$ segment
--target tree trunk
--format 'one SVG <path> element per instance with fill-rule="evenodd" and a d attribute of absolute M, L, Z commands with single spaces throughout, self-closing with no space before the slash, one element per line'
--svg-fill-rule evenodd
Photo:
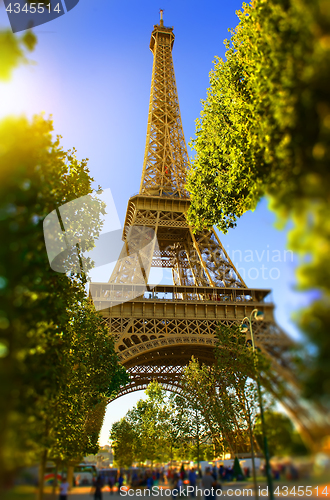
<path fill-rule="evenodd" d="M 48 450 L 46 449 L 42 452 L 41 461 L 39 469 L 39 485 L 37 495 L 37 500 L 43 500 L 44 494 L 44 481 L 45 471 L 46 467 Z"/>
<path fill-rule="evenodd" d="M 256 475 L 255 461 L 253 437 L 251 422 L 251 418 L 249 408 L 248 411 L 248 417 L 249 429 L 251 448 L 252 467 L 253 471 L 253 478 L 255 490 L 255 499 L 257 500 L 259 499 Z"/>
<path fill-rule="evenodd" d="M 56 496 L 57 480 L 58 473 L 59 463 L 58 461 L 55 462 L 55 466 L 54 479 L 52 489 L 52 495 L 54 499 L 55 500 Z"/>
<path fill-rule="evenodd" d="M 199 422 L 199 418 L 197 410 L 196 411 L 196 428 L 197 450 L 197 462 L 198 478 L 200 475 L 200 441 Z"/>
<path fill-rule="evenodd" d="M 74 473 L 74 466 L 70 465 L 68 465 L 67 470 L 67 480 L 69 484 L 69 490 L 71 490 L 73 485 Z"/>
<path fill-rule="evenodd" d="M 2 497 L 4 495 L 5 491 L 6 481 L 6 477 L 5 464 L 3 460 L 1 454 L 1 450 L 0 453 L 0 497 Z"/>

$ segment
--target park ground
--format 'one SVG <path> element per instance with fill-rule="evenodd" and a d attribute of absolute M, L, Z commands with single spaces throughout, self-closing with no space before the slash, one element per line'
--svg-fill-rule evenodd
<path fill-rule="evenodd" d="M 307 480 L 305 479 L 298 482 L 282 481 L 274 483 L 274 490 L 279 487 L 274 497 L 291 499 L 296 498 L 314 500 L 318 498 L 330 498 L 330 478 L 321 477 L 317 479 Z M 223 497 L 234 498 L 241 497 L 256 498 L 254 492 L 252 481 L 245 482 L 233 482 L 224 484 L 222 495 L 217 497 L 217 500 Z M 34 488 L 26 486 L 19 486 L 6 493 L 2 500 L 36 500 L 36 493 Z M 94 498 L 93 492 L 90 486 L 74 487 L 68 495 L 68 500 L 88 500 Z M 146 495 L 140 496 L 134 494 L 128 495 L 119 494 L 117 489 L 111 495 L 109 489 L 106 485 L 103 489 L 102 500 L 109 500 L 130 499 L 135 500 L 149 497 Z M 172 500 L 172 496 L 164 491 L 170 488 L 166 485 L 159 488 L 159 496 L 151 495 L 152 498 L 166 499 L 167 498 Z M 49 487 L 45 489 L 44 500 L 58 500 L 60 494 L 56 493 L 54 496 Z M 263 480 L 258 482 L 260 489 L 259 500 L 269 497 L 265 492 L 266 484 Z M 306 488 L 309 484 L 312 488 L 312 495 L 306 495 Z M 298 495 L 298 486 L 302 486 L 303 495 Z M 191 497 L 181 495 L 180 500 Z M 201 494 L 198 498 L 204 498 Z M 318 491 L 315 487 L 318 486 Z M 286 490 L 285 486 L 289 489 Z"/>

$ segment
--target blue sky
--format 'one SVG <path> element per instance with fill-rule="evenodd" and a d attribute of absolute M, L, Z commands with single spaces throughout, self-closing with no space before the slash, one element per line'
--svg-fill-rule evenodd
<path fill-rule="evenodd" d="M 124 220 L 128 198 L 138 192 L 144 155 L 152 64 L 152 55 L 149 49 L 150 33 L 159 20 L 159 8 L 164 9 L 164 25 L 174 27 L 175 39 L 173 55 L 183 126 L 187 143 L 194 134 L 196 121 L 201 109 L 201 99 L 205 98 L 209 74 L 215 54 L 224 57 L 223 40 L 229 37 L 228 28 L 237 26 L 238 19 L 234 11 L 241 8 L 241 0 L 211 0 L 207 1 L 164 0 L 160 3 L 148 0 L 139 3 L 129 0 L 118 2 L 111 0 L 80 0 L 79 4 L 66 15 L 34 29 L 39 41 L 37 47 L 30 57 L 34 62 L 16 70 L 10 83 L 0 85 L 0 118 L 9 114 L 30 116 L 42 112 L 53 117 L 55 133 L 63 136 L 62 144 L 65 149 L 76 147 L 78 159 L 89 158 L 89 167 L 97 185 L 111 189 L 121 224 Z M 245 214 L 239 221 L 237 228 L 219 237 L 249 287 L 273 289 L 272 297 L 276 306 L 275 315 L 280 326 L 295 338 L 299 338 L 299 333 L 290 318 L 293 312 L 308 301 L 308 296 L 294 291 L 296 258 L 286 251 L 286 232 L 274 228 L 274 216 L 267 208 L 267 203 L 264 199 L 254 212 Z M 110 423 L 120 418 L 142 393 L 136 393 L 119 399 L 109 406 L 101 440 L 102 445 L 107 442 Z M 0 29 L 10 27 L 3 4 L 0 0 Z"/>

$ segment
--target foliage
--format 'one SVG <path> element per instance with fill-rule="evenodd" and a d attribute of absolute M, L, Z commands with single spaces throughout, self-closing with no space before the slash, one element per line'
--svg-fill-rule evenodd
<path fill-rule="evenodd" d="M 257 373 L 268 371 L 270 367 L 269 363 L 261 352 L 257 350 L 253 352 L 252 348 L 247 345 L 246 334 L 242 332 L 242 327 L 238 324 L 234 324 L 230 326 L 220 324 L 216 332 L 217 338 L 217 342 L 215 352 L 216 361 L 218 370 L 218 375 L 223 377 L 229 383 L 243 389 L 248 378 L 255 379 Z"/>
<path fill-rule="evenodd" d="M 330 391 L 330 365 L 329 361 L 330 345 L 330 337 L 329 333 L 330 327 L 330 297 L 327 293 L 321 300 L 316 301 L 303 311 L 299 320 L 300 327 L 308 336 L 314 347 L 314 355 L 309 354 L 305 356 L 301 364 L 301 377 L 304 382 L 306 396 L 310 398 L 316 398 L 321 402 L 323 406 L 329 409 L 330 405 L 329 397 Z"/>
<path fill-rule="evenodd" d="M 183 396 L 188 399 L 193 399 L 203 417 L 204 425 L 207 429 L 215 450 L 219 453 L 223 453 L 228 446 L 232 449 L 232 441 L 229 437 L 232 430 L 231 422 L 228 415 L 226 415 L 225 402 L 218 397 L 216 385 L 216 376 L 214 368 L 204 365 L 200 365 L 199 361 L 194 358 L 192 358 L 188 365 L 184 370 L 182 381 Z M 229 410 L 232 408 L 229 404 Z"/>
<path fill-rule="evenodd" d="M 57 370 L 57 386 L 58 390 L 50 401 L 49 394 L 43 406 L 50 410 L 44 421 L 45 428 L 49 428 L 48 441 L 48 455 L 54 459 L 76 459 L 89 453 L 98 453 L 98 439 L 102 424 L 106 403 L 127 380 L 124 369 L 118 366 L 117 354 L 115 354 L 113 341 L 106 326 L 102 324 L 91 302 L 87 299 L 74 305 L 70 313 L 70 320 L 67 330 L 56 343 L 56 348 L 60 347 L 59 352 L 48 353 L 54 355 L 53 360 L 58 354 Z"/>
<path fill-rule="evenodd" d="M 146 391 L 148 399 L 142 400 L 119 421 L 112 425 L 110 437 L 114 451 L 116 465 L 121 466 L 130 466 L 134 462 L 158 462 L 170 459 L 195 461 L 210 460 L 228 451 L 235 456 L 242 452 L 250 452 L 250 429 L 258 434 L 258 439 L 252 436 L 256 449 L 262 449 L 260 437 L 259 410 L 259 397 L 254 377 L 259 373 L 266 388 L 271 391 L 271 371 L 269 363 L 260 352 L 254 352 L 246 346 L 246 338 L 238 325 L 228 326 L 221 325 L 217 332 L 218 342 L 215 351 L 216 362 L 212 367 L 202 364 L 193 357 L 185 369 L 180 383 L 181 393 L 168 396 L 157 382 L 150 383 Z M 281 421 L 266 422 L 271 441 L 281 427 Z M 269 392 L 262 392 L 263 404 L 267 415 L 271 415 L 270 410 L 273 400 Z M 306 450 L 297 432 L 292 432 L 295 450 Z M 292 423 L 285 417 L 285 425 L 293 431 Z M 289 450 L 289 436 L 283 434 Z"/>
<path fill-rule="evenodd" d="M 112 425 L 110 439 L 114 452 L 115 463 L 119 466 L 130 466 L 134 462 L 143 463 L 148 460 L 152 463 L 176 460 L 194 460 L 198 462 L 204 459 L 210 459 L 213 455 L 213 450 L 210 454 L 210 435 L 200 411 L 192 400 L 177 394 L 166 395 L 161 385 L 154 381 L 148 385 L 146 391 L 147 397 L 146 401 L 141 399 L 133 409 L 128 411 L 124 418 Z"/>
<path fill-rule="evenodd" d="M 0 80 L 9 80 L 14 69 L 20 64 L 28 62 L 25 55 L 25 50 L 32 51 L 34 48 L 37 40 L 33 32 L 27 31 L 20 37 L 13 34 L 9 29 L 5 31 L 0 31 Z"/>
<path fill-rule="evenodd" d="M 115 465 L 121 468 L 124 467 L 129 468 L 132 464 L 135 458 L 136 434 L 132 425 L 125 416 L 119 421 L 114 423 L 111 428 L 110 437 L 114 454 L 115 461 Z"/>
<path fill-rule="evenodd" d="M 200 119 L 197 123 L 196 139 L 192 142 L 197 153 L 188 183 L 192 194 L 193 208 L 190 214 L 195 227 L 216 224 L 224 230 L 228 229 L 243 212 L 254 207 L 262 195 L 266 193 L 274 196 L 274 204 L 286 214 L 296 207 L 298 200 L 327 199 L 330 179 L 328 169 L 330 128 L 329 87 L 327 83 L 330 69 L 328 40 L 330 21 L 330 8 L 323 0 L 277 0 L 270 3 L 263 0 L 255 0 L 251 5 L 243 4 L 243 11 L 238 13 L 240 22 L 236 29 L 231 31 L 231 41 L 225 41 L 227 49 L 226 61 L 216 58 L 214 70 L 210 74 L 210 86 Z"/>
<path fill-rule="evenodd" d="M 248 447 L 248 425 L 242 410 L 242 405 L 244 405 L 244 411 L 246 402 L 239 392 L 235 390 L 225 377 L 222 377 L 216 366 L 211 367 L 204 365 L 200 365 L 199 360 L 192 359 L 184 372 L 183 381 L 183 386 L 184 396 L 192 398 L 198 403 L 198 408 L 202 415 L 211 440 L 213 444 L 213 452 L 214 456 L 229 452 L 234 455 L 239 452 L 246 452 Z"/>
<path fill-rule="evenodd" d="M 200 461 L 213 458 L 213 447 L 210 445 L 211 441 L 209 428 L 197 401 L 191 395 L 186 393 L 184 389 L 184 381 L 183 381 L 181 394 L 172 394 L 169 398 L 171 413 L 170 421 L 171 437 L 171 459 L 182 460 L 191 460 L 197 462 L 198 465 Z"/>
<path fill-rule="evenodd" d="M 139 400 L 136 406 L 126 414 L 122 420 L 113 424 L 111 431 L 110 436 L 114 449 L 114 457 L 117 465 L 125 461 L 124 454 L 125 456 L 126 437 L 121 429 L 130 429 L 131 445 L 127 450 L 129 458 L 126 462 L 131 464 L 133 460 L 141 463 L 147 461 L 156 462 L 165 461 L 169 456 L 170 413 L 165 391 L 163 390 L 161 385 L 154 381 L 149 384 L 146 390 L 147 400 Z"/>
<path fill-rule="evenodd" d="M 271 404 L 271 395 L 274 391 L 272 380 L 272 371 L 270 361 L 258 347 L 253 353 L 253 351 L 250 338 L 248 344 L 246 334 L 242 332 L 241 325 L 234 324 L 230 326 L 219 325 L 216 333 L 217 337 L 217 342 L 215 352 L 217 371 L 217 376 L 220 383 L 230 386 L 234 389 L 244 408 L 244 397 L 246 408 L 253 422 L 256 417 L 256 408 L 258 397 L 255 382 L 258 375 L 265 390 L 263 395 L 265 404 Z M 280 395 L 283 388 L 277 380 L 276 392 Z"/>
<path fill-rule="evenodd" d="M 229 326 L 221 325 L 217 331 L 218 342 L 215 351 L 216 364 L 211 367 L 201 364 L 193 358 L 185 370 L 182 381 L 183 395 L 193 400 L 201 412 L 206 422 L 214 447 L 215 456 L 229 451 L 233 455 L 242 452 L 250 452 L 251 432 L 258 413 L 259 405 L 258 391 L 255 380 L 257 371 L 262 377 L 264 386 L 270 389 L 269 377 L 270 369 L 269 363 L 261 353 L 253 351 L 246 346 L 246 338 L 238 325 Z M 272 404 L 272 398 L 269 393 L 266 400 L 264 397 L 264 406 Z"/>
<path fill-rule="evenodd" d="M 233 477 L 239 480 L 245 477 L 242 471 L 240 463 L 237 456 L 235 456 L 233 467 Z"/>
<path fill-rule="evenodd" d="M 267 411 L 269 412 L 265 412 L 265 422 L 267 430 L 267 437 L 270 456 L 286 456 L 305 455 L 308 451 L 301 438 L 298 432 L 296 431 L 292 422 L 285 414 L 277 412 Z M 254 429 L 254 432 L 260 446 L 263 450 L 263 443 L 261 423 L 260 418 L 256 422 Z"/>
<path fill-rule="evenodd" d="M 266 432 L 271 454 L 275 455 L 284 454 L 279 452 L 285 450 L 289 454 L 304 454 L 308 451 L 299 434 L 295 429 L 290 419 L 281 413 L 272 412 L 273 398 L 270 394 L 281 394 L 281 391 L 285 391 L 285 387 L 277 386 L 275 390 L 272 386 L 272 370 L 269 362 L 259 350 L 253 352 L 251 348 L 247 348 L 245 334 L 241 332 L 240 326 L 236 325 L 229 327 L 222 325 L 217 332 L 218 340 L 216 355 L 219 372 L 218 379 L 218 384 L 224 384 L 227 379 L 235 393 L 239 404 L 236 408 L 237 415 L 240 416 L 241 428 L 247 429 L 249 420 L 258 446 L 263 450 L 263 441 L 261 421 L 259 410 L 259 402 L 258 393 L 253 379 L 259 374 L 262 384 L 266 390 L 262 396 L 265 413 Z"/>
<path fill-rule="evenodd" d="M 227 49 L 225 61 L 217 57 L 210 75 L 210 85 L 200 118 L 197 122 L 196 137 L 193 144 L 196 154 L 188 179 L 188 188 L 191 193 L 192 204 L 189 213 L 189 221 L 198 229 L 215 224 L 224 232 L 235 225 L 238 217 L 248 210 L 253 209 L 264 194 L 270 198 L 270 206 L 283 224 L 291 219 L 293 226 L 289 233 L 289 246 L 302 259 L 297 271 L 298 284 L 301 289 L 319 290 L 320 303 L 316 302 L 303 314 L 300 322 L 304 331 L 314 343 L 314 361 L 306 394 L 312 396 L 310 386 L 318 383 L 320 388 L 313 394 L 323 401 L 330 395 L 330 365 L 324 366 L 323 346 L 327 343 L 326 339 L 329 316 L 320 315 L 320 309 L 324 311 L 330 295 L 329 271 L 330 267 L 330 206 L 329 202 L 330 174 L 329 166 L 330 152 L 330 6 L 325 0 L 254 0 L 251 5 L 243 4 L 243 10 L 238 13 L 240 23 L 231 33 L 231 39 L 225 42 Z M 319 337 L 315 343 L 315 326 L 317 322 Z"/>
<path fill-rule="evenodd" d="M 86 276 L 71 273 L 58 274 L 50 269 L 43 236 L 43 220 L 46 215 L 61 205 L 91 192 L 91 181 L 86 160 L 77 161 L 74 150 L 66 152 L 61 149 L 59 139 L 52 140 L 52 122 L 36 116 L 31 123 L 25 118 L 8 118 L 0 123 L 0 236 L 6 244 L 0 246 L 0 343 L 1 347 L 0 370 L 0 469 L 4 472 L 34 460 L 47 452 L 63 459 L 77 457 L 88 451 L 95 450 L 99 428 L 102 422 L 104 403 L 127 379 L 125 371 L 119 364 L 107 329 L 86 296 Z M 96 200 L 88 216 L 92 222 L 89 233 L 91 240 L 97 236 L 101 225 L 102 204 Z"/>
<path fill-rule="evenodd" d="M 170 415 L 169 408 L 166 401 L 166 393 L 160 384 L 154 381 L 149 384 L 146 390 L 147 400 L 141 400 L 137 403 L 136 408 L 129 413 L 129 419 L 136 431 L 140 449 L 139 452 L 139 461 L 143 462 L 148 459 L 153 463 L 163 461 L 167 458 L 168 454 L 169 428 L 169 421 Z"/>

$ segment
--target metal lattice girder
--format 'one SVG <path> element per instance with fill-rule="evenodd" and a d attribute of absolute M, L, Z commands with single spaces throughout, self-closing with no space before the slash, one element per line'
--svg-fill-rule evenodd
<path fill-rule="evenodd" d="M 160 25 L 154 27 L 151 37 L 150 48 L 154 55 L 147 132 L 146 146 L 140 192 L 147 195 L 173 196 L 188 197 L 188 193 L 185 189 L 186 174 L 189 163 L 185 140 L 182 125 L 172 57 L 172 49 L 174 41 L 173 28 L 167 28 Z"/>
<path fill-rule="evenodd" d="M 207 286 L 242 287 L 246 286 L 230 259 L 213 229 L 195 233 L 188 224 L 185 216 L 190 204 L 190 200 L 169 199 L 164 197 L 149 197 L 142 195 L 136 195 L 129 200 L 125 222 L 124 239 L 127 239 L 127 232 L 139 226 L 152 228 L 156 232 L 157 242 L 160 252 L 154 255 L 152 266 L 173 268 L 174 283 L 187 286 L 192 285 Z M 113 282 L 118 282 L 117 274 L 122 272 L 118 264 L 111 278 Z M 171 260 L 167 258 L 166 253 L 171 253 Z"/>
<path fill-rule="evenodd" d="M 156 380 L 162 385 L 164 389 L 173 392 L 179 392 L 180 388 L 180 383 L 182 375 L 182 366 L 147 366 L 142 365 L 138 366 L 135 366 L 127 370 L 131 381 L 124 387 L 122 389 L 115 399 L 123 395 L 140 390 L 145 390 L 150 382 L 152 380 Z"/>
<path fill-rule="evenodd" d="M 258 296 L 259 290 L 249 291 L 242 289 L 215 289 L 215 295 L 210 294 L 210 289 L 195 287 L 175 287 L 159 285 L 153 288 L 152 293 L 147 293 L 148 297 L 139 297 L 133 300 L 115 305 L 115 299 L 111 302 L 112 306 L 102 311 L 104 319 L 107 323 L 114 338 L 117 351 L 120 359 L 125 366 L 139 365 L 141 361 L 145 362 L 156 356 L 161 364 L 163 357 L 167 359 L 177 355 L 172 350 L 180 350 L 180 356 L 187 364 L 193 354 L 200 359 L 202 351 L 204 360 L 210 363 L 214 363 L 214 347 L 216 342 L 215 331 L 220 323 L 227 325 L 240 323 L 246 314 L 250 313 L 255 307 L 264 312 L 266 321 L 255 323 L 255 333 L 257 342 L 278 365 L 277 369 L 285 370 L 291 367 L 282 353 L 292 345 L 292 341 L 278 328 L 273 319 L 273 305 L 252 300 L 252 296 Z M 100 300 L 100 304 L 106 305 L 106 300 Z"/>
<path fill-rule="evenodd" d="M 110 278 L 109 283 L 121 283 L 140 284 L 147 283 L 150 270 L 154 253 L 158 251 L 158 245 L 156 233 L 153 228 L 145 226 L 134 226 L 129 227 L 125 234 L 125 239 L 121 253 Z"/>

